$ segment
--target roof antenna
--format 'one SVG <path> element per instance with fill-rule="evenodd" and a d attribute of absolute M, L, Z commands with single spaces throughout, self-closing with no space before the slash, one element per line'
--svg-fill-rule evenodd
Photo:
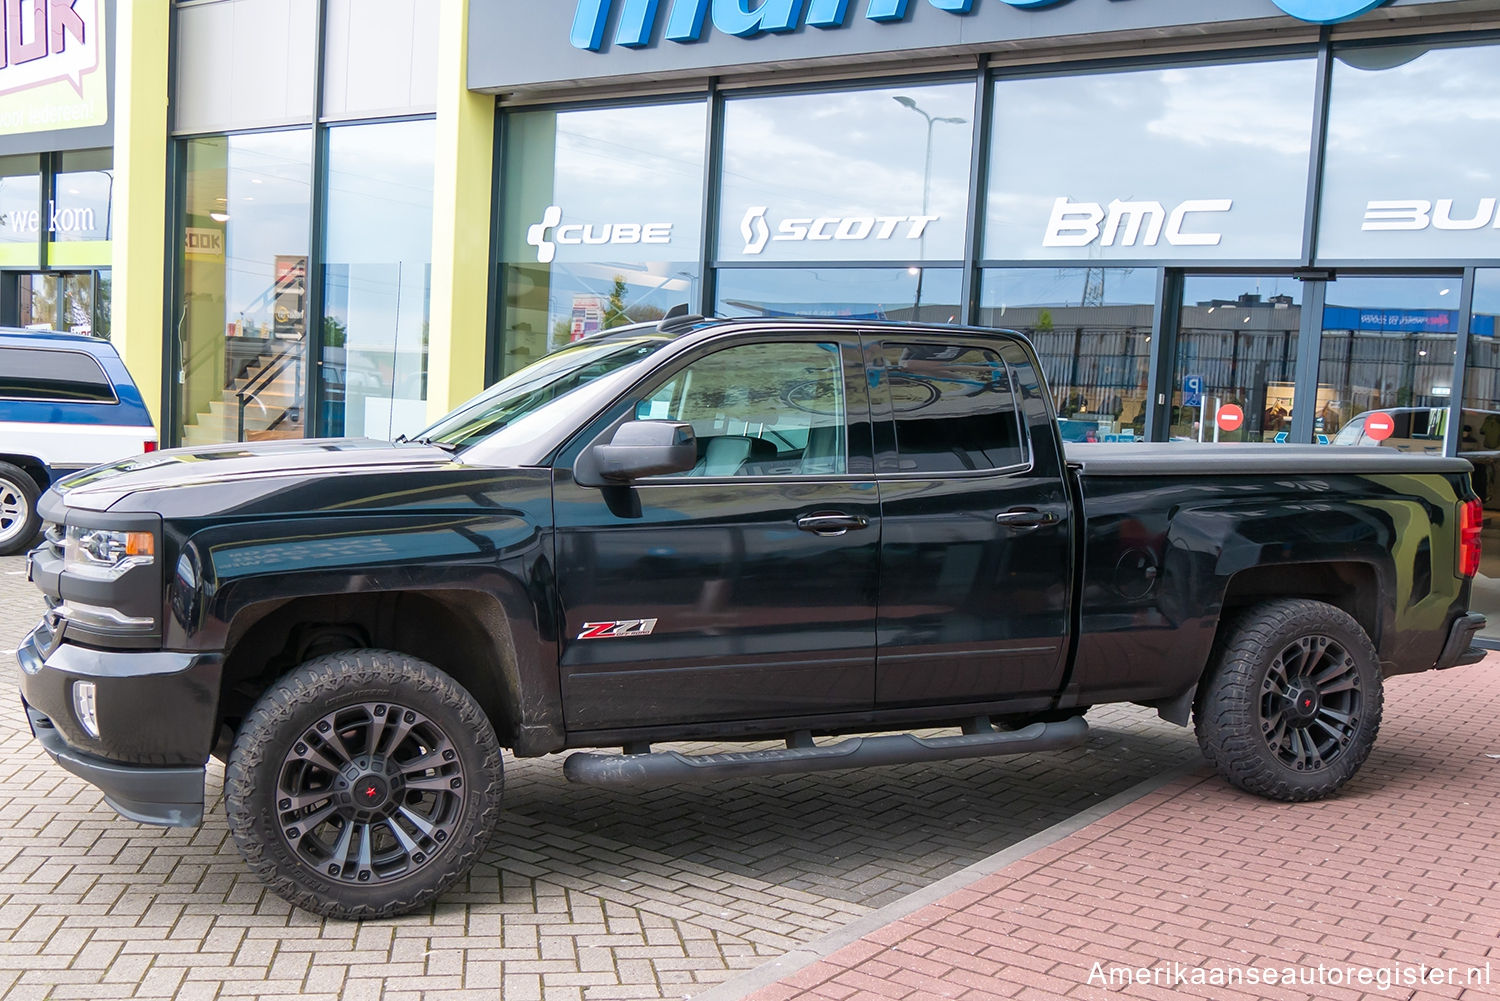
<path fill-rule="evenodd" d="M 687 303 L 680 303 L 672 306 L 658 323 L 658 331 L 665 332 L 681 329 L 706 319 L 702 316 L 690 313 Z"/>

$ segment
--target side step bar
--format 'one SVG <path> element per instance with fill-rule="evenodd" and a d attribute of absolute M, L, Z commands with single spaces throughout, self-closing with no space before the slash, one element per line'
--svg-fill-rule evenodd
<path fill-rule="evenodd" d="M 908 734 L 855 737 L 825 746 L 815 746 L 806 732 L 789 737 L 785 748 L 689 756 L 675 751 L 614 754 L 579 752 L 566 758 L 563 772 L 568 780 L 594 786 L 641 788 L 667 786 L 685 782 L 855 768 L 1055 750 L 1081 744 L 1088 736 L 1088 727 L 1082 715 L 1058 722 L 1034 723 L 1013 731 L 996 731 L 985 718 L 971 721 L 960 736 L 924 738 Z"/>

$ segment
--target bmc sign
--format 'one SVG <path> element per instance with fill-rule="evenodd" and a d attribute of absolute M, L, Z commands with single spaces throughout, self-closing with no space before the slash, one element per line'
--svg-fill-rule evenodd
<path fill-rule="evenodd" d="M 666 0 L 670 7 L 664 34 L 669 41 L 685 43 L 699 41 L 710 18 L 716 31 L 739 37 L 794 32 L 805 26 L 829 30 L 845 26 L 852 0 L 762 0 L 757 6 L 755 0 Z M 620 6 L 614 44 L 632 48 L 651 46 L 662 0 L 578 0 L 570 41 L 575 48 L 601 52 L 608 21 L 614 8 Z M 1267 0 L 1294 17 L 1321 25 L 1354 19 L 1387 0 Z M 912 0 L 866 0 L 865 19 L 877 22 L 898 22 L 906 19 Z M 972 14 L 979 0 L 925 0 L 931 7 L 955 15 Z M 1062 0 L 985 0 L 1027 10 L 1057 5 Z"/>

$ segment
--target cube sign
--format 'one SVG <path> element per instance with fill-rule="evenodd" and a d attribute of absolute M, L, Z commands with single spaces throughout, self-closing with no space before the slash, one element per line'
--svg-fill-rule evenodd
<path fill-rule="evenodd" d="M 1371 414 L 1366 418 L 1364 432 L 1366 436 L 1377 442 L 1383 441 L 1390 437 L 1394 431 L 1394 420 L 1389 414 L 1377 411 Z"/>
<path fill-rule="evenodd" d="M 1238 430 L 1242 427 L 1244 420 L 1244 413 L 1240 405 L 1228 404 L 1218 410 L 1216 419 L 1219 427 L 1222 431 L 1231 432 Z"/>

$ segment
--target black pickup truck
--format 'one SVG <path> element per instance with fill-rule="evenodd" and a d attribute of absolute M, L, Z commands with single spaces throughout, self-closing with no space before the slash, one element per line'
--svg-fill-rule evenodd
<path fill-rule="evenodd" d="M 1466 461 L 1374 449 L 1278 446 L 1062 445 L 1033 349 L 1019 334 L 958 328 L 795 320 L 711 321 L 688 317 L 611 331 L 568 347 L 507 378 L 410 441 L 314 440 L 171 450 L 77 473 L 41 498 L 46 537 L 28 565 L 50 608 L 19 650 L 22 694 L 36 739 L 129 819 L 186 827 L 202 821 L 206 759 L 224 757 L 228 823 L 249 865 L 286 899 L 321 914 L 355 918 L 394 914 L 425 904 L 469 868 L 499 820 L 503 747 L 522 757 L 579 749 L 564 766 L 573 781 L 630 785 L 1046 750 L 1086 738 L 1085 710 L 1098 703 L 1138 702 L 1195 731 L 1204 753 L 1232 784 L 1289 801 L 1331 795 L 1360 768 L 1379 729 L 1383 677 L 1473 662 L 1481 616 L 1467 612 L 1481 521 Z M 688 739 L 781 744 L 697 757 L 651 745 Z"/>

